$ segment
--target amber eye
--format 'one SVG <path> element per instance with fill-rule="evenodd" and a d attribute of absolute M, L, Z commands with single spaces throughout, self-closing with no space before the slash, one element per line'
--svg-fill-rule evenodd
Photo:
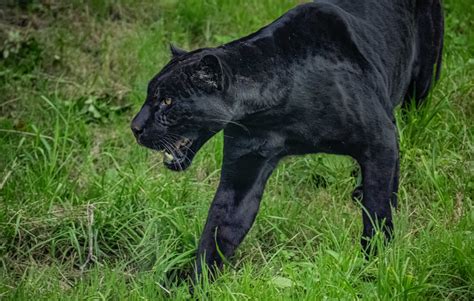
<path fill-rule="evenodd" d="M 167 106 L 172 104 L 172 99 L 170 98 L 166 98 L 162 100 L 163 104 L 167 105 Z"/>

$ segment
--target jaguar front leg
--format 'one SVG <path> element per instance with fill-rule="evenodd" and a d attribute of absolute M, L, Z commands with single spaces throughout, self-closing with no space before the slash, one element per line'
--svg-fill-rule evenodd
<path fill-rule="evenodd" d="M 211 274 L 221 268 L 225 259 L 231 256 L 247 234 L 255 219 L 266 182 L 277 164 L 278 159 L 264 157 L 257 153 L 250 153 L 236 158 L 224 150 L 224 159 L 219 186 L 209 211 L 207 220 L 200 241 L 197 254 L 196 276 L 199 277 L 204 266 L 210 267 Z"/>

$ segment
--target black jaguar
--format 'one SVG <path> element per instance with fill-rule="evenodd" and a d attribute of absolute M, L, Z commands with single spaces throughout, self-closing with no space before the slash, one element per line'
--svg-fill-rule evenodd
<path fill-rule="evenodd" d="M 250 35 L 215 48 L 205 48 L 188 52 L 172 47 L 172 59 L 149 83 L 146 101 L 131 126 L 138 143 L 152 149 L 165 151 L 165 166 L 172 170 L 181 171 L 187 168 L 202 145 L 218 132 L 224 130 L 224 156 L 219 187 L 212 203 L 198 249 L 197 274 L 201 272 L 203 265 L 221 268 L 224 258 L 232 255 L 251 227 L 257 213 L 266 182 L 280 159 L 286 156 L 321 152 L 351 156 L 360 164 L 363 178 L 362 185 L 363 223 L 362 246 L 367 251 L 370 239 L 378 227 L 390 238 L 393 230 L 391 208 L 397 205 L 399 154 L 394 109 L 399 104 L 413 100 L 418 103 L 427 96 L 433 80 L 439 77 L 443 41 L 444 21 L 440 0 L 319 0 L 297 6 L 269 25 Z"/>

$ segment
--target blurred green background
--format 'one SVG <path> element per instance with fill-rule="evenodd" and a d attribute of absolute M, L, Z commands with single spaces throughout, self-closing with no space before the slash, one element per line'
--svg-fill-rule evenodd
<path fill-rule="evenodd" d="M 24 1 L 0 3 L 0 300 L 81 299 L 145 300 L 189 298 L 188 283 L 183 279 L 191 269 L 195 250 L 208 208 L 219 179 L 222 139 L 219 134 L 201 150 L 189 171 L 177 174 L 166 170 L 161 163 L 161 156 L 138 146 L 129 129 L 129 123 L 144 101 L 147 82 L 170 58 L 168 47 L 170 41 L 186 49 L 215 46 L 253 32 L 304 0 L 178 0 Z M 356 182 L 353 176 L 356 166 L 350 158 L 316 155 L 285 159 L 271 177 L 255 225 L 233 259 L 216 282 L 196 287 L 196 297 L 213 300 L 320 300 L 324 299 L 411 300 L 439 299 L 474 300 L 473 118 L 474 78 L 474 4 L 471 0 L 445 0 L 446 46 L 442 77 L 423 107 L 397 111 L 402 158 L 401 163 L 400 209 L 396 215 L 396 238 L 378 257 L 366 262 L 360 252 L 359 239 L 361 231 L 360 207 L 349 198 Z"/>

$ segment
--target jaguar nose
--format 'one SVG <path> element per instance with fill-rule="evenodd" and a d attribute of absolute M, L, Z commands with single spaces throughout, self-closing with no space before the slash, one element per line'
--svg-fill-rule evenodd
<path fill-rule="evenodd" d="M 147 121 L 150 117 L 150 107 L 146 104 L 145 104 L 140 111 L 131 122 L 131 129 L 134 134 L 136 138 L 138 138 L 143 134 Z"/>
<path fill-rule="evenodd" d="M 134 124 L 132 124 L 131 127 L 131 129 L 136 138 L 138 138 L 143 132 L 143 128 L 138 126 Z"/>

